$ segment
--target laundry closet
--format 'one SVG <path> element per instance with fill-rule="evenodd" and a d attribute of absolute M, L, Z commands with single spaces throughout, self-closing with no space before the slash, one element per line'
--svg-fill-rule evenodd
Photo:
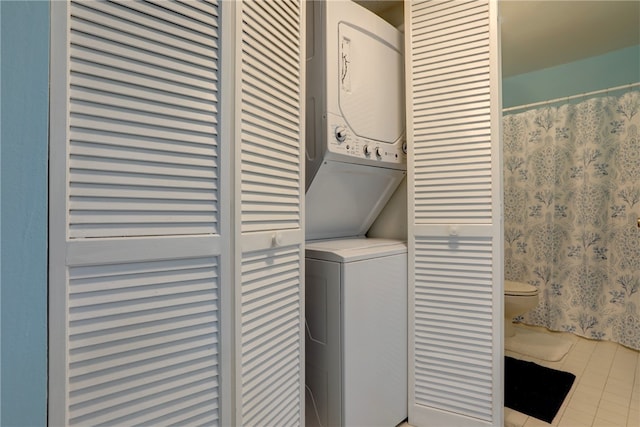
<path fill-rule="evenodd" d="M 350 389 L 354 375 L 372 381 L 366 393 L 388 386 L 413 425 L 502 425 L 502 276 L 499 135 L 500 114 L 497 3 L 492 0 L 469 2 L 407 1 L 403 34 L 381 22 L 363 31 L 351 2 L 328 1 L 335 10 L 313 24 L 332 20 L 339 30 L 325 36 L 334 57 L 309 66 L 308 17 L 318 2 L 274 0 L 226 2 L 53 2 L 51 6 L 51 49 L 49 323 L 49 423 L 54 424 L 151 424 L 302 425 L 323 398 L 337 388 L 351 408 L 371 406 L 361 388 Z M 406 239 L 361 241 L 405 176 L 408 214 Z M 400 361 L 370 376 L 356 350 L 367 346 L 369 353 L 387 361 L 386 351 L 400 350 Z M 321 279 L 330 270 L 342 274 L 335 287 L 304 287 L 310 276 Z M 310 89 L 306 74 L 326 69 L 333 78 Z M 310 361 L 308 350 L 326 344 L 327 359 Z M 312 372 L 321 364 L 336 376 L 323 383 Z M 325 418 L 328 423 L 349 423 L 349 410 L 341 407 L 341 421 Z M 385 286 L 366 287 L 373 282 L 402 285 L 387 295 Z M 317 95 L 310 105 L 306 96 L 325 89 L 336 97 Z M 397 384 L 376 382 L 376 374 L 401 381 Z M 306 403 L 308 393 L 316 396 L 316 406 Z M 321 310 L 309 303 L 325 299 Z M 330 305 L 346 297 L 341 308 Z M 353 365 L 365 370 L 333 368 Z M 370 53 L 379 63 L 367 63 Z M 375 68 L 385 68 L 382 79 Z"/>
<path fill-rule="evenodd" d="M 308 5 L 307 19 L 306 144 L 305 300 L 306 354 L 306 426 L 346 425 L 395 426 L 407 418 L 407 250 L 405 240 L 367 238 L 366 233 L 406 174 L 406 142 L 405 137 L 403 36 L 398 30 L 360 5 L 352 2 L 314 2 Z"/>

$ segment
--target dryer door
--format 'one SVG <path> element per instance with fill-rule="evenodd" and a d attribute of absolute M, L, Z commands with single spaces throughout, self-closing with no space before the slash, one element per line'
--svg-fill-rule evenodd
<path fill-rule="evenodd" d="M 339 88 L 339 104 L 340 112 L 354 133 L 358 136 L 392 144 L 401 137 L 405 129 L 404 102 L 403 53 L 384 40 L 362 28 L 342 22 L 339 25 L 339 72 L 337 76 Z"/>

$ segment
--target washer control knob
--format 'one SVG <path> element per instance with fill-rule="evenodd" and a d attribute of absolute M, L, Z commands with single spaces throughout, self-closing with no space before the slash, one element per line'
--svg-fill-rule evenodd
<path fill-rule="evenodd" d="M 373 151 L 371 147 L 368 145 L 364 145 L 363 150 L 363 151 L 366 156 L 370 156 L 371 155 Z"/>
<path fill-rule="evenodd" d="M 376 156 L 380 158 L 382 158 L 384 154 L 384 150 L 380 147 L 376 147 Z"/>
<path fill-rule="evenodd" d="M 335 136 L 336 140 L 340 143 L 345 141 L 347 136 L 347 131 L 345 127 L 341 126 L 337 126 L 335 129 Z"/>

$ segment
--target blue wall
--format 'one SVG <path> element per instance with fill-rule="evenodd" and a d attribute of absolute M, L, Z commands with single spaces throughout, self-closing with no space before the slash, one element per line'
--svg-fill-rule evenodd
<path fill-rule="evenodd" d="M 502 85 L 503 103 L 504 108 L 559 98 L 639 82 L 640 78 L 640 44 L 634 46 L 614 51 L 601 55 L 541 70 L 505 78 Z"/>
<path fill-rule="evenodd" d="M 1 127 L 0 131 L 1 171 L 0 233 L 1 237 L 0 357 L 1 365 L 0 402 L 0 426 L 45 426 L 47 418 L 47 185 L 48 167 L 48 83 L 49 45 L 49 1 L 12 1 L 0 0 L 0 61 Z"/>

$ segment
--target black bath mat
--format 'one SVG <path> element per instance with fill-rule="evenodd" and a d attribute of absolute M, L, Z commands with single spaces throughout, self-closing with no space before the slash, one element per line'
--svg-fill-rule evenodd
<path fill-rule="evenodd" d="M 505 406 L 546 422 L 551 423 L 569 391 L 575 379 L 573 374 L 544 367 L 534 363 L 520 360 L 505 356 Z"/>

